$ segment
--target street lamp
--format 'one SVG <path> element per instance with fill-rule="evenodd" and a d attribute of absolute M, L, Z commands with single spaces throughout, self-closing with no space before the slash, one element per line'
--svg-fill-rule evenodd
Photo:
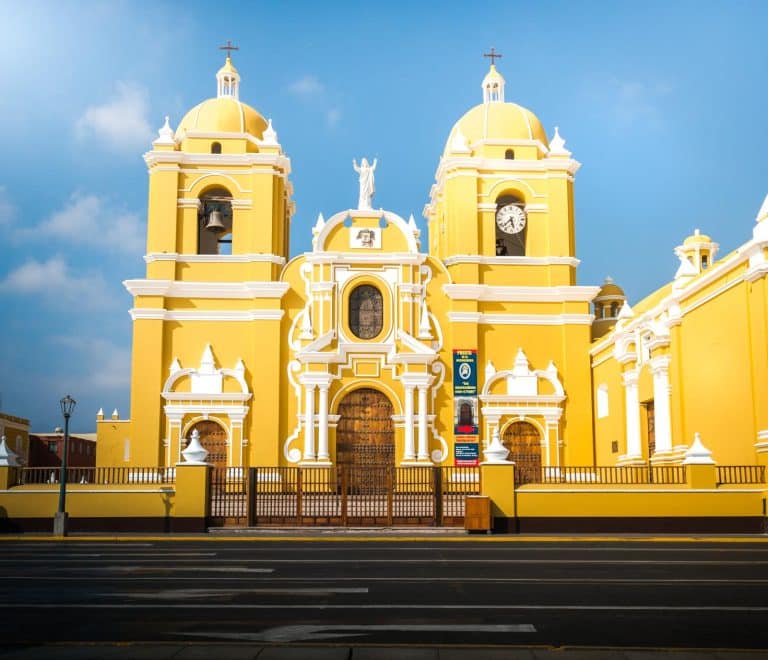
<path fill-rule="evenodd" d="M 69 395 L 67 395 L 60 400 L 60 407 L 65 420 L 64 431 L 64 441 L 61 465 L 59 498 L 58 509 L 54 519 L 54 535 L 61 536 L 67 536 L 67 521 L 68 517 L 65 509 L 68 455 L 69 433 L 69 419 L 76 405 L 76 401 Z"/>

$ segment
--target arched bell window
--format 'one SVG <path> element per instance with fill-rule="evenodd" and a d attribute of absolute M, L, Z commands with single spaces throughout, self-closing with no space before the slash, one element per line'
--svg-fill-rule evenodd
<path fill-rule="evenodd" d="M 515 158 L 515 154 L 513 149 L 507 149 L 505 153 L 505 159 L 512 160 L 516 159 Z"/>
<path fill-rule="evenodd" d="M 526 256 L 527 218 L 524 200 L 514 195 L 508 194 L 498 197 L 496 201 L 495 228 L 495 256 Z"/>
<path fill-rule="evenodd" d="M 220 254 L 232 254 L 232 242 L 233 220 L 231 196 L 227 190 L 221 188 L 217 188 L 208 191 L 200 197 L 198 216 L 198 254 L 215 255 Z"/>
<path fill-rule="evenodd" d="M 349 299 L 349 327 L 352 334 L 361 339 L 372 339 L 381 333 L 383 326 L 383 298 L 381 292 L 374 286 L 366 284 L 356 287 L 351 293 Z"/>
<path fill-rule="evenodd" d="M 211 145 L 211 153 L 214 154 L 221 154 L 222 152 L 222 147 L 220 142 L 213 142 Z"/>

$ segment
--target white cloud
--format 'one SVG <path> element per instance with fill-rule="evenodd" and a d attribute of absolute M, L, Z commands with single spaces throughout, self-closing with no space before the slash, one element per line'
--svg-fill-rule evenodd
<path fill-rule="evenodd" d="M 74 351 L 79 355 L 79 363 L 85 373 L 78 374 L 76 381 L 71 384 L 83 391 L 90 390 L 120 390 L 130 387 L 131 352 L 129 346 L 122 346 L 102 338 L 90 338 L 78 336 L 61 336 L 52 338 L 54 342 Z"/>
<path fill-rule="evenodd" d="M 16 210 L 14 206 L 11 202 L 6 189 L 4 186 L 0 186 L 0 226 L 10 224 L 16 215 Z"/>
<path fill-rule="evenodd" d="M 47 299 L 61 303 L 76 303 L 80 306 L 101 307 L 110 301 L 103 278 L 97 274 L 78 275 L 71 272 L 65 261 L 60 257 L 53 257 L 44 262 L 32 259 L 8 273 L 0 283 L 0 292 L 31 295 L 39 295 Z"/>
<path fill-rule="evenodd" d="M 662 118 L 663 114 L 662 106 L 664 97 L 670 94 L 672 90 L 671 86 L 666 83 L 649 83 L 637 81 L 626 81 L 612 80 L 612 91 L 614 98 L 613 110 L 616 117 L 622 123 L 631 124 L 636 122 L 649 121 L 657 122 Z"/>
<path fill-rule="evenodd" d="M 117 82 L 117 91 L 115 96 L 103 104 L 88 107 L 76 124 L 78 134 L 83 137 L 93 137 L 104 141 L 108 146 L 121 151 L 130 151 L 147 146 L 153 138 L 153 133 L 148 120 L 148 95 L 145 88 L 127 82 Z"/>
<path fill-rule="evenodd" d="M 326 114 L 326 121 L 328 126 L 332 128 L 337 125 L 337 124 L 341 118 L 341 111 L 337 108 L 333 108 L 328 110 Z"/>
<path fill-rule="evenodd" d="M 145 247 L 145 226 L 138 214 L 112 207 L 104 198 L 94 195 L 81 195 L 76 193 L 72 195 L 63 209 L 55 212 L 38 226 L 17 231 L 18 238 L 36 238 L 40 236 L 49 236 L 62 239 L 71 243 L 95 246 L 114 252 L 132 255 L 141 255 Z"/>
<path fill-rule="evenodd" d="M 324 92 L 324 86 L 315 76 L 307 75 L 291 83 L 288 88 L 293 93 L 299 96 L 305 97 L 318 96 Z"/>

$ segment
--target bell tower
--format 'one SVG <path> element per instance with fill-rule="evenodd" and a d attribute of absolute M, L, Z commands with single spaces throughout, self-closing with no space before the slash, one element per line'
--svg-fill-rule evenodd
<path fill-rule="evenodd" d="M 173 131 L 167 118 L 145 159 L 149 174 L 146 277 L 124 282 L 133 299 L 133 350 L 131 404 L 131 463 L 146 465 L 176 463 L 194 418 L 215 419 L 228 438 L 227 465 L 244 465 L 250 430 L 249 401 L 257 393 L 263 405 L 277 404 L 278 383 L 251 379 L 259 360 L 266 366 L 279 359 L 281 300 L 287 287 L 278 280 L 289 253 L 289 226 L 293 208 L 289 158 L 284 154 L 271 121 L 240 100 L 241 78 L 231 59 L 232 44 L 228 43 L 226 61 L 216 74 L 216 95 L 191 108 Z M 197 366 L 204 351 L 212 356 L 214 379 L 192 381 L 178 376 Z M 231 372 L 238 391 L 227 395 L 225 374 Z M 258 345 L 269 346 L 269 355 L 258 355 Z M 265 373 L 278 374 L 277 363 Z M 214 389 L 204 393 L 203 381 Z M 192 390 L 186 398 L 179 393 Z"/>

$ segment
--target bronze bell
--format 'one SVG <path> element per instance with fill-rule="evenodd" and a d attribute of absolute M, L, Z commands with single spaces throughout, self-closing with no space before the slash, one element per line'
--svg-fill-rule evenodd
<path fill-rule="evenodd" d="M 219 210 L 215 209 L 209 214 L 207 223 L 204 228 L 209 231 L 216 233 L 221 233 L 226 231 L 226 227 L 222 221 L 222 214 Z"/>

